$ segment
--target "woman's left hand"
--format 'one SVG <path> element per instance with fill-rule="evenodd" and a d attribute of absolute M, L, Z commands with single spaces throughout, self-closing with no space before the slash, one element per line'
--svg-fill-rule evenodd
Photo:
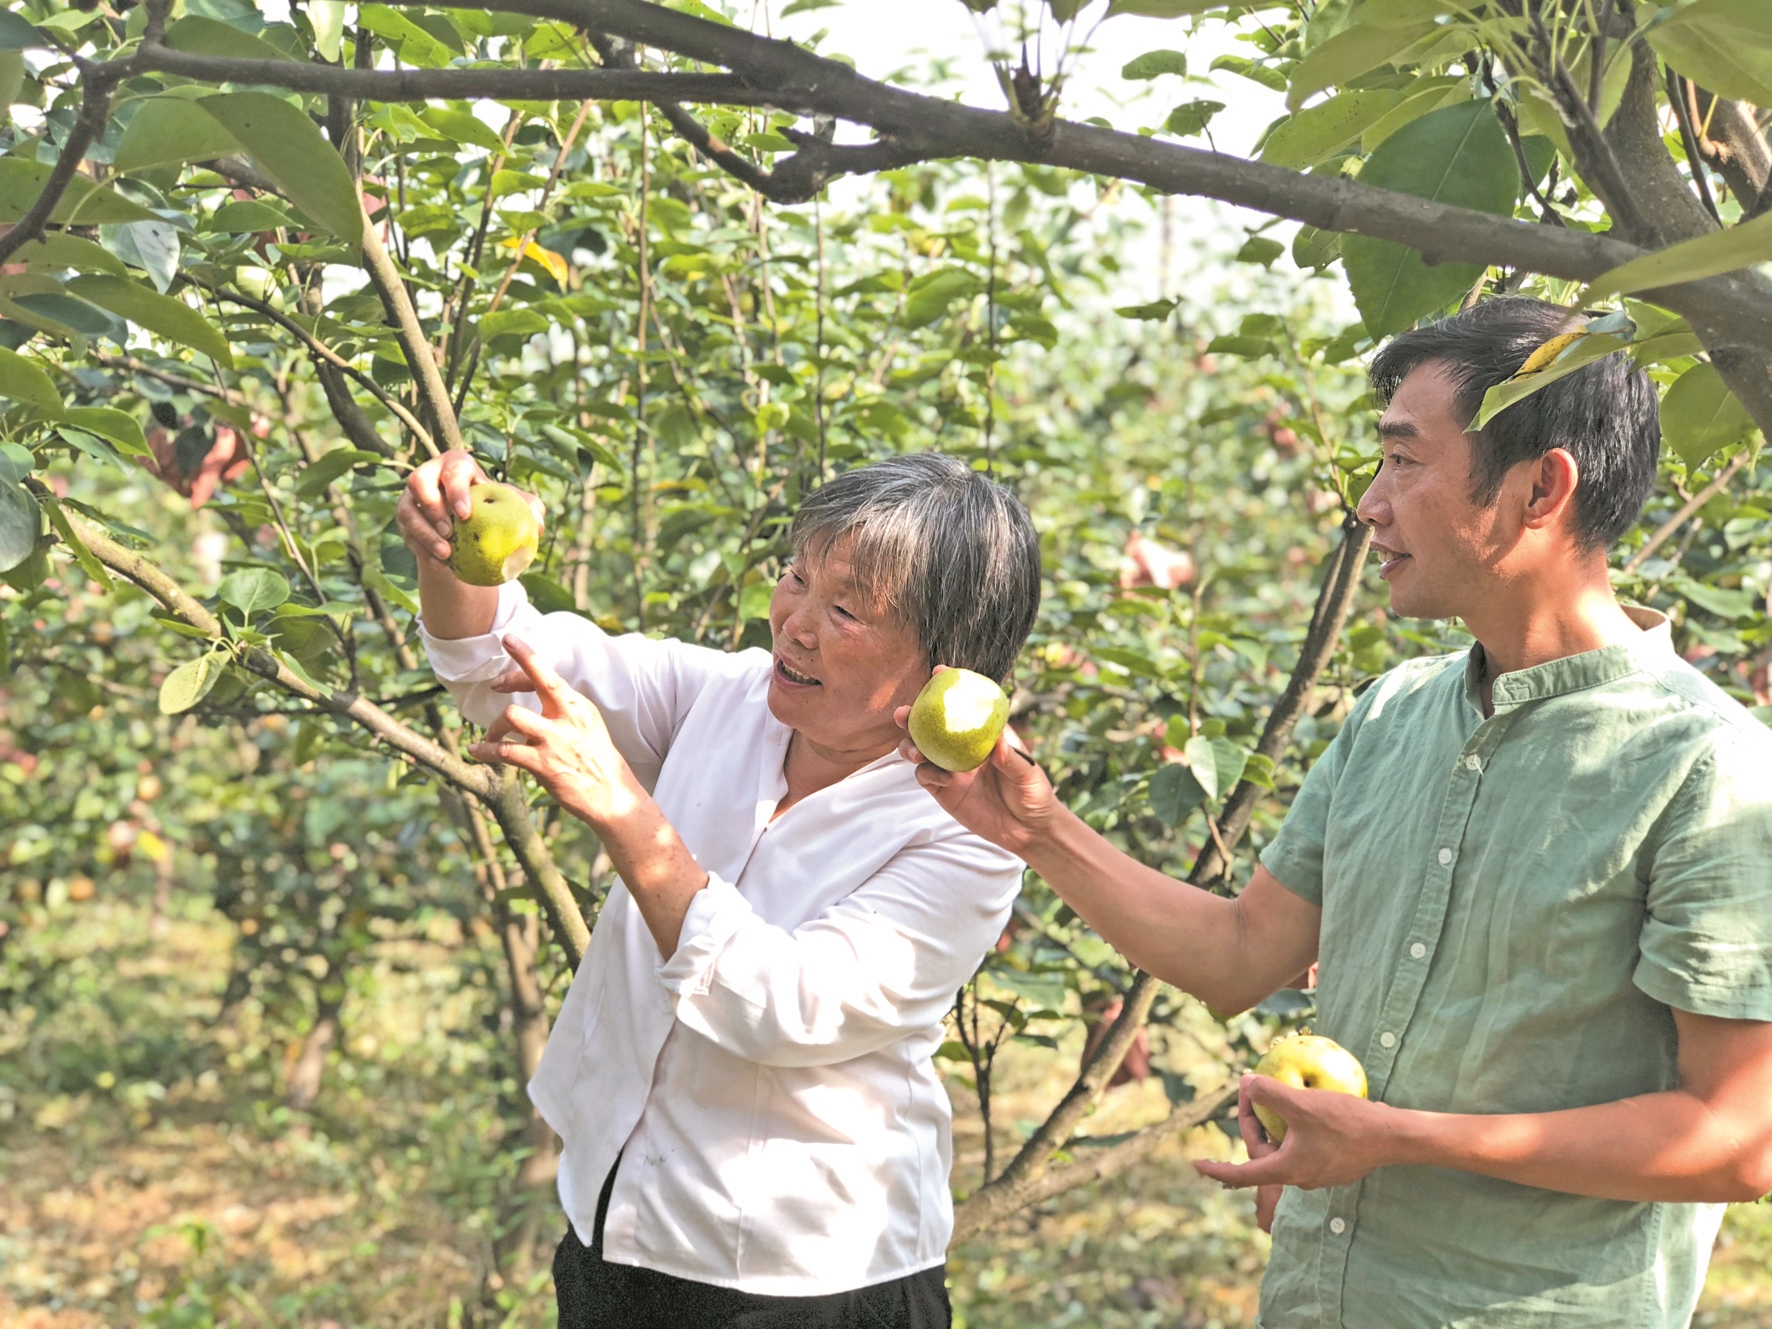
<path fill-rule="evenodd" d="M 648 797 L 615 747 L 597 705 L 573 689 L 536 655 L 531 646 L 514 636 L 506 636 L 503 647 L 520 668 L 500 677 L 493 686 L 500 691 L 533 691 L 542 703 L 541 713 L 511 705 L 469 753 L 481 761 L 518 767 L 532 774 L 566 811 L 600 830 L 637 809 Z"/>

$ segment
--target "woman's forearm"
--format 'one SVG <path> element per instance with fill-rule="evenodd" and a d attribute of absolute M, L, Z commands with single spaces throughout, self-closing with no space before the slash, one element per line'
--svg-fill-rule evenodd
<path fill-rule="evenodd" d="M 1265 998 L 1307 968 L 1315 957 L 1319 911 L 1289 893 L 1261 869 L 1238 900 L 1227 899 L 1165 876 L 1124 854 L 1066 809 L 1056 808 L 1047 827 L 1024 847 L 1022 857 L 1097 933 L 1138 966 L 1225 1013 L 1243 1010 Z"/>
<path fill-rule="evenodd" d="M 696 894 L 708 884 L 708 877 L 653 799 L 628 772 L 626 795 L 615 808 L 584 820 L 596 831 L 617 872 L 627 886 L 663 957 L 668 958 L 677 951 L 687 911 Z"/>
<path fill-rule="evenodd" d="M 417 562 L 421 610 L 425 628 L 433 637 L 443 640 L 455 640 L 483 635 L 491 630 L 498 610 L 499 592 L 497 588 L 468 585 L 459 580 L 448 567 L 430 558 L 418 557 Z"/>

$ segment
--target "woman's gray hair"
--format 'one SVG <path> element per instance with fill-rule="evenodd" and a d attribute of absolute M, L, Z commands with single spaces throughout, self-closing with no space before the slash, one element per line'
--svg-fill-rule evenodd
<path fill-rule="evenodd" d="M 933 453 L 900 455 L 840 474 L 803 500 L 790 530 L 795 556 L 818 557 L 845 538 L 857 585 L 911 625 L 931 663 L 969 669 L 1006 685 L 1034 623 L 1041 592 L 1040 544 L 1027 510 L 1009 490 L 955 458 Z"/>

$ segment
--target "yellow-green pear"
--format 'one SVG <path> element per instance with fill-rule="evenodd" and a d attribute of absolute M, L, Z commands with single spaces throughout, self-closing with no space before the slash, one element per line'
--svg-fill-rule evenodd
<path fill-rule="evenodd" d="M 1300 1033 L 1282 1039 L 1272 1045 L 1255 1067 L 1255 1073 L 1273 1078 L 1293 1088 L 1324 1090 L 1368 1097 L 1367 1074 L 1358 1058 L 1331 1039 L 1319 1035 Z M 1270 1139 L 1277 1144 L 1285 1138 L 1287 1123 L 1271 1108 L 1255 1105 L 1253 1110 Z"/>
<path fill-rule="evenodd" d="M 907 721 L 911 738 L 927 760 L 951 772 L 974 770 L 990 756 L 1009 717 L 1009 699 L 995 681 L 969 670 L 949 668 L 933 676 L 914 701 Z"/>
<path fill-rule="evenodd" d="M 519 577 L 537 554 L 540 527 L 526 496 L 511 486 L 489 482 L 470 487 L 471 512 L 468 518 L 454 520 L 449 564 L 459 581 L 478 586 L 497 586 Z"/>

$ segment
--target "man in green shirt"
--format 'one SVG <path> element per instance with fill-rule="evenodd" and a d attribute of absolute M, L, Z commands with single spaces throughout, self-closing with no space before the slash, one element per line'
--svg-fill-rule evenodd
<path fill-rule="evenodd" d="M 919 778 L 960 821 L 1020 855 L 1132 961 L 1222 1010 L 1244 1010 L 1319 961 L 1317 1030 L 1356 1053 L 1369 1074 L 1371 1101 L 1245 1077 L 1240 1112 L 1250 1163 L 1195 1165 L 1229 1186 L 1286 1187 L 1274 1218 L 1260 1324 L 1358 1329 L 1671 1329 L 1689 1322 L 1724 1205 L 1772 1191 L 1772 733 L 1674 653 L 1665 616 L 1617 604 L 1606 551 L 1636 519 L 1653 483 L 1659 442 L 1654 387 L 1625 357 L 1615 355 L 1556 382 L 1468 433 L 1482 395 L 1570 325 L 1570 310 L 1507 298 L 1395 339 L 1372 368 L 1384 462 L 1359 506 L 1399 615 L 1460 619 L 1478 641 L 1467 653 L 1410 661 L 1373 682 L 1302 786 L 1285 823 L 1237 900 L 1214 897 L 1130 861 L 1057 802 L 1042 774 L 1003 745 L 978 772 L 954 776 L 926 764 Z M 1259 1102 L 1289 1123 L 1283 1145 L 1267 1143 L 1249 1111 Z"/>

